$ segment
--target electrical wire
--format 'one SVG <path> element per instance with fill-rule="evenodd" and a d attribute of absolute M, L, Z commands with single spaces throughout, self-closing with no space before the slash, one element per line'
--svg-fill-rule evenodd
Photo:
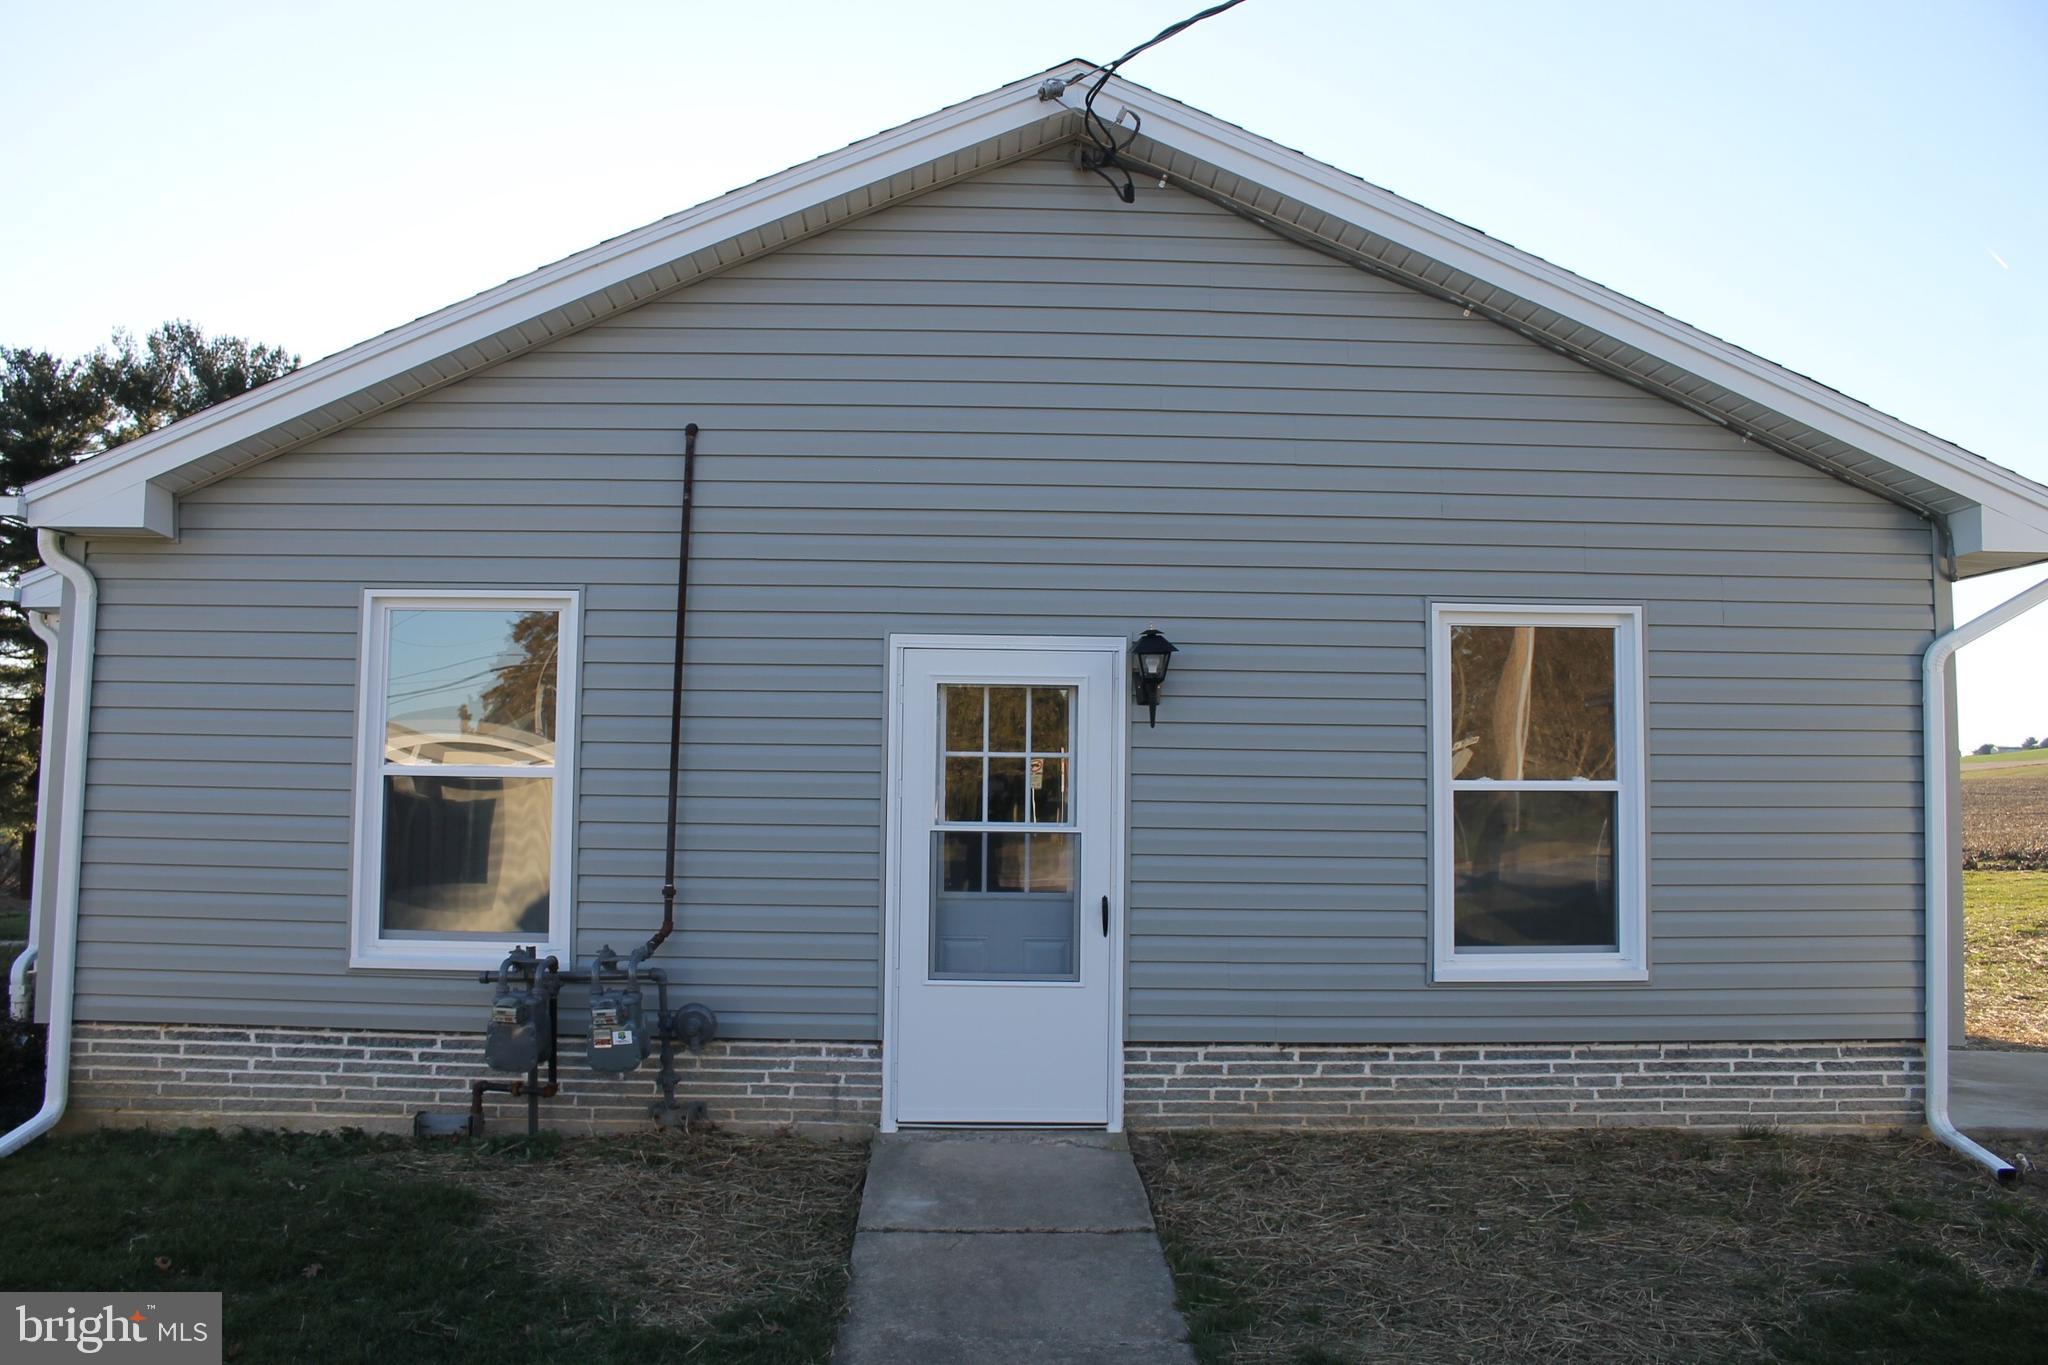
<path fill-rule="evenodd" d="M 1111 186 L 1121 201 L 1127 204 L 1135 201 L 1135 187 L 1132 177 L 1119 161 L 1119 154 L 1137 138 L 1142 127 L 1142 116 L 1135 110 L 1126 110 L 1132 117 L 1132 129 L 1129 137 L 1119 143 L 1113 125 L 1096 113 L 1094 105 L 1111 76 L 1129 60 L 1207 19 L 1233 8 L 1244 0 L 1223 1 L 1170 25 L 1151 38 L 1129 50 L 1112 62 L 1098 69 L 1100 73 L 1091 86 L 1083 102 L 1084 130 L 1097 150 L 1084 164 Z M 1109 173 L 1114 169 L 1121 180 Z M 1083 73 L 1078 79 L 1085 79 L 1089 73 Z"/>

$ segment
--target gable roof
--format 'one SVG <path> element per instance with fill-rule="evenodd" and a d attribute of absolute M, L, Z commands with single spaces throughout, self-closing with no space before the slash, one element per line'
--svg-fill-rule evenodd
<path fill-rule="evenodd" d="M 1121 158 L 1136 172 L 1169 181 L 1302 244 L 1467 308 L 1542 344 L 1940 522 L 1966 575 L 2048 560 L 2048 488 L 1624 296 L 1345 173 L 1115 76 L 1097 102 L 1106 115 L 1125 105 L 1142 115 L 1142 131 Z M 1079 137 L 1080 77 L 1095 69 L 1078 59 L 929 115 L 616 238 L 333 355 L 251 392 L 39 481 L 23 491 L 29 523 L 91 534 L 175 536 L 178 495 L 698 279 L 909 197 Z"/>

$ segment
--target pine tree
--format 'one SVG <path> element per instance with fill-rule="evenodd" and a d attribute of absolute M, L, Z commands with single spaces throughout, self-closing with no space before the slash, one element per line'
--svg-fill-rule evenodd
<path fill-rule="evenodd" d="M 109 345 L 72 360 L 35 348 L 0 347 L 0 487 L 11 494 L 46 476 L 290 372 L 300 363 L 295 354 L 232 337 L 209 339 L 191 322 L 172 320 L 139 342 L 118 330 Z M 25 888 L 28 840 L 32 833 L 42 710 L 42 649 L 19 609 L 0 610 L 0 837 L 17 843 L 24 855 L 21 877 Z M 10 584 L 39 562 L 35 533 L 19 522 L 0 518 L 0 577 Z"/>

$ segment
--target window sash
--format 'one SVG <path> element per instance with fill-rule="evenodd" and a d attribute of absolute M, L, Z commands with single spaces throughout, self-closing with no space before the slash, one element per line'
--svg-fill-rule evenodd
<path fill-rule="evenodd" d="M 1475 790 L 1479 791 L 1588 792 L 1621 792 L 1625 784 L 1620 780 L 1522 780 L 1492 779 L 1451 779 L 1451 786 L 1454 791 Z"/>
<path fill-rule="evenodd" d="M 1644 639 L 1641 607 L 1432 603 L 1429 639 L 1430 775 L 1432 792 L 1431 927 L 1433 980 L 1442 983 L 1642 982 L 1647 980 L 1647 808 Z M 1615 797 L 1616 948 L 1458 949 L 1456 942 L 1456 828 L 1452 807 L 1459 793 L 1609 793 Z M 1451 631 L 1454 626 L 1605 628 L 1614 631 L 1615 776 L 1611 779 L 1521 779 L 1451 777 Z"/>
<path fill-rule="evenodd" d="M 549 925 L 541 955 L 573 956 L 573 876 L 577 721 L 580 713 L 580 594 L 572 590 L 496 591 L 492 590 L 370 589 L 363 594 L 357 727 L 357 775 L 352 850 L 350 967 L 354 968 L 480 970 L 496 967 L 509 950 L 535 937 L 421 937 L 415 930 L 391 935 L 384 930 L 384 812 L 387 783 L 394 777 L 551 781 L 553 799 L 549 860 Z M 391 622 L 395 611 L 464 610 L 552 611 L 557 614 L 555 762 L 547 764 L 404 763 L 387 761 L 387 670 Z"/>
<path fill-rule="evenodd" d="M 385 764 L 381 769 L 382 776 L 429 776 L 483 778 L 551 777 L 557 775 L 558 765 L 531 765 Z"/>

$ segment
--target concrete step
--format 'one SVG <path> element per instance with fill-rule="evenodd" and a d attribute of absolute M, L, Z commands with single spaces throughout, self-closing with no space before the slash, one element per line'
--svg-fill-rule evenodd
<path fill-rule="evenodd" d="M 1997 1131 L 2032 1132 L 2048 1131 L 2048 1051 L 1972 1049 L 1951 1049 L 1950 1107 L 1952 1120 L 1966 1132 L 1973 1127 Z"/>
<path fill-rule="evenodd" d="M 1154 1225 L 1143 1186 L 1122 1140 L 1103 1133 L 1004 1132 L 896 1134 L 878 1139 L 873 1150 L 859 1224 L 862 1230 L 944 1232 L 1153 1232 Z"/>
<path fill-rule="evenodd" d="M 1073 1362 L 1077 1365 L 1191 1365 L 1193 1359 L 1140 1179 L 1122 1139 L 1099 1133 L 950 1132 L 886 1135 L 875 1141 L 855 1244 L 849 1313 L 833 1356 L 838 1365 L 880 1365 L 884 1362 Z"/>

